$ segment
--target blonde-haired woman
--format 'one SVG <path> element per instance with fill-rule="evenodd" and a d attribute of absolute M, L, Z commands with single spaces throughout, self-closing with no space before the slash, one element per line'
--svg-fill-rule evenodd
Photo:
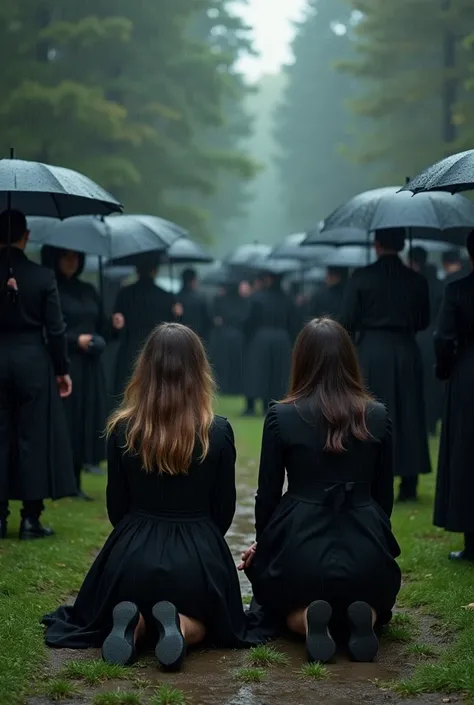
<path fill-rule="evenodd" d="M 180 668 L 187 645 L 195 645 L 205 640 L 220 647 L 245 647 L 262 640 L 247 630 L 236 569 L 224 537 L 232 522 L 235 509 L 235 448 L 232 428 L 225 418 L 213 416 L 212 405 L 214 385 L 202 343 L 190 329 L 178 324 L 162 324 L 150 335 L 140 356 L 122 404 L 109 421 L 107 508 L 113 531 L 86 578 L 74 606 L 61 608 L 44 618 L 47 645 L 55 647 L 74 648 L 102 647 L 103 658 L 112 663 L 127 664 L 133 661 L 138 639 L 153 632 L 157 640 L 156 655 L 163 668 Z"/>

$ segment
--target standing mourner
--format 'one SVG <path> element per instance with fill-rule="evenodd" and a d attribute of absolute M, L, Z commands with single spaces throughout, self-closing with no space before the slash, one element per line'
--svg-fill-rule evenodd
<path fill-rule="evenodd" d="M 339 316 L 343 301 L 344 293 L 348 278 L 348 269 L 343 267 L 328 267 L 324 286 L 318 289 L 313 296 L 309 304 L 309 314 L 311 318 L 318 318 L 324 316 L 329 316 L 337 320 Z"/>
<path fill-rule="evenodd" d="M 180 322 L 190 328 L 200 337 L 203 342 L 207 343 L 210 334 L 211 322 L 206 297 L 199 290 L 199 281 L 196 271 L 192 269 L 185 269 L 182 274 L 182 287 L 178 299 L 183 308 L 183 315 Z"/>
<path fill-rule="evenodd" d="M 467 267 L 465 261 L 464 263 L 460 252 L 457 248 L 443 253 L 442 258 L 442 266 L 446 276 L 444 280 L 445 285 L 464 277 L 470 273 L 469 267 Z"/>
<path fill-rule="evenodd" d="M 114 307 L 113 324 L 114 328 L 120 332 L 120 341 L 116 360 L 115 383 L 115 395 L 118 399 L 122 396 L 133 370 L 133 366 L 142 346 L 150 333 L 160 323 L 173 321 L 182 312 L 182 308 L 176 304 L 173 295 L 165 291 L 156 285 L 154 281 L 158 273 L 159 255 L 147 253 L 136 266 L 138 281 L 120 290 Z"/>
<path fill-rule="evenodd" d="M 295 310 L 289 297 L 282 289 L 280 276 L 267 272 L 263 278 L 263 289 L 251 297 L 249 317 L 247 326 L 250 340 L 245 372 L 247 396 L 262 400 L 264 413 L 266 413 L 270 400 L 280 400 L 286 393 L 288 389 L 292 347 L 295 330 Z"/>
<path fill-rule="evenodd" d="M 434 375 L 435 359 L 433 344 L 433 337 L 443 294 L 443 283 L 438 279 L 436 268 L 429 265 L 427 261 L 429 253 L 422 247 L 413 247 L 409 260 L 409 267 L 425 277 L 428 283 L 430 299 L 430 312 L 431 318 L 430 325 L 425 330 L 418 333 L 417 340 L 421 353 L 424 371 L 424 397 L 427 427 L 429 435 L 435 435 L 438 423 L 442 417 L 444 400 L 442 387 Z"/>
<path fill-rule="evenodd" d="M 214 326 L 210 339 L 210 355 L 219 390 L 222 395 L 240 395 L 243 391 L 243 373 L 245 340 L 244 329 L 249 313 L 249 299 L 241 296 L 239 292 L 239 284 L 230 282 L 226 282 L 223 286 L 223 293 L 214 299 L 212 310 Z"/>
<path fill-rule="evenodd" d="M 405 230 L 396 228 L 376 232 L 375 245 L 378 261 L 355 272 L 348 283 L 341 314 L 341 322 L 356 339 L 359 356 L 369 391 L 386 406 L 393 424 L 394 448 L 394 474 L 401 477 L 399 501 L 415 500 L 417 496 L 418 475 L 431 472 L 425 417 L 423 393 L 423 366 L 415 335 L 428 327 L 430 318 L 428 285 L 426 279 L 404 265 L 399 256 L 405 245 Z"/>
<path fill-rule="evenodd" d="M 37 539 L 51 536 L 54 532 L 39 522 L 44 508 L 43 500 L 47 498 L 57 499 L 75 494 L 76 489 L 66 423 L 60 398 L 69 396 L 72 388 L 64 324 L 54 274 L 49 270 L 29 261 L 24 252 L 29 235 L 24 215 L 16 210 L 0 214 L 0 282 L 3 288 L 8 280 L 10 265 L 14 276 L 9 281 L 10 287 L 18 292 L 19 302 L 15 315 L 8 322 L 2 320 L 0 331 L 0 539 L 7 536 L 8 502 L 12 499 L 23 500 L 20 539 Z M 11 248 L 7 247 L 9 228 Z"/>
<path fill-rule="evenodd" d="M 81 473 L 86 465 L 96 466 L 105 459 L 106 453 L 104 434 L 107 412 L 107 396 L 105 376 L 101 356 L 106 346 L 102 305 L 98 294 L 92 285 L 79 279 L 84 267 L 85 257 L 82 253 L 46 246 L 42 250 L 42 263 L 55 271 L 62 310 L 65 321 L 73 391 L 70 397 L 65 400 L 65 407 L 72 447 L 78 499 L 91 500 L 81 489 Z"/>
<path fill-rule="evenodd" d="M 464 551 L 450 553 L 450 559 L 474 561 L 474 477 L 473 473 L 474 443 L 474 414 L 472 408 L 472 401 L 474 394 L 474 272 L 467 277 L 451 282 L 446 288 L 435 336 L 436 372 L 439 379 L 447 382 L 446 404 L 441 436 L 435 505 L 434 524 L 449 531 L 464 533 L 465 541 Z M 474 263 L 474 231 L 468 236 L 467 247 L 471 263 Z"/>

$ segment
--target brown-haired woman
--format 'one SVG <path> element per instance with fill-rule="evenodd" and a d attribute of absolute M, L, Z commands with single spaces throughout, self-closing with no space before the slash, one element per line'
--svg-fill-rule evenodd
<path fill-rule="evenodd" d="M 373 628 L 377 618 L 388 621 L 400 587 L 401 575 L 395 558 L 401 553 L 391 531 L 390 518 L 393 502 L 392 444 L 390 422 L 384 406 L 371 400 L 364 388 L 354 346 L 345 330 L 334 320 L 323 318 L 310 321 L 300 334 L 293 353 L 291 389 L 287 398 L 269 411 L 264 426 L 256 508 L 256 543 L 244 554 L 241 569 L 246 569 L 257 601 L 266 611 L 287 624 L 292 631 L 305 636 L 309 660 L 325 662 L 333 657 L 336 647 L 328 628 L 332 617 L 337 624 L 348 619 L 351 629 L 348 648 L 356 661 L 372 661 L 378 650 L 378 642 Z M 281 497 L 286 471 L 289 490 Z"/>
<path fill-rule="evenodd" d="M 73 607 L 62 607 L 44 618 L 47 644 L 54 647 L 77 648 L 102 647 L 104 659 L 114 663 L 129 664 L 134 658 L 136 641 L 147 632 L 154 631 L 157 638 L 156 655 L 163 667 L 179 668 L 187 646 L 206 640 L 219 647 L 243 647 L 259 641 L 258 635 L 247 634 L 237 573 L 229 550 L 223 537 L 231 525 L 235 508 L 235 450 L 232 428 L 226 419 L 214 416 L 212 411 L 213 381 L 202 343 L 190 329 L 178 324 L 162 324 L 150 335 L 140 356 L 122 404 L 109 421 L 107 510 L 114 529 L 86 578 Z"/>

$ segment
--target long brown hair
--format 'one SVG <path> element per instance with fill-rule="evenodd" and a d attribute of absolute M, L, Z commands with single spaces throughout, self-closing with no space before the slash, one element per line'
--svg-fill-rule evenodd
<path fill-rule="evenodd" d="M 329 426 L 324 450 L 335 453 L 341 453 L 346 449 L 344 443 L 350 435 L 362 441 L 370 437 L 366 422 L 366 407 L 371 398 L 365 389 L 354 345 L 345 329 L 337 322 L 329 318 L 321 318 L 310 321 L 301 332 L 296 342 L 293 354 L 290 390 L 283 403 L 294 404 L 307 400 L 315 411 L 320 411 Z"/>
<path fill-rule="evenodd" d="M 125 451 L 139 455 L 146 472 L 156 471 L 173 475 L 186 473 L 190 466 L 194 449 L 197 441 L 201 450 L 201 461 L 209 452 L 209 432 L 213 419 L 212 407 L 214 388 L 214 382 L 204 348 L 198 336 L 188 328 L 176 323 L 167 323 L 158 326 L 149 336 L 137 361 L 133 375 L 126 389 L 123 402 L 108 421 L 107 432 L 108 437 L 118 425 L 123 425 L 125 433 Z"/>

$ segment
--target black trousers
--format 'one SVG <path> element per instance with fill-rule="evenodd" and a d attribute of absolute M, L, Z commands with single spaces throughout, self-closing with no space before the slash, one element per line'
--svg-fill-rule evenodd
<path fill-rule="evenodd" d="M 411 477 L 403 477 L 401 480 L 399 490 L 399 495 L 401 499 L 415 499 L 417 495 L 417 492 L 419 477 L 418 475 Z"/>
<path fill-rule="evenodd" d="M 44 504 L 42 500 L 23 501 L 23 506 L 21 512 L 22 519 L 38 520 L 44 509 Z M 8 502 L 0 502 L 0 520 L 5 520 L 10 514 Z"/>
<path fill-rule="evenodd" d="M 474 557 L 474 533 L 468 533 L 464 534 L 464 542 L 465 544 L 464 549 L 465 553 L 470 555 L 468 556 L 470 556 Z"/>

